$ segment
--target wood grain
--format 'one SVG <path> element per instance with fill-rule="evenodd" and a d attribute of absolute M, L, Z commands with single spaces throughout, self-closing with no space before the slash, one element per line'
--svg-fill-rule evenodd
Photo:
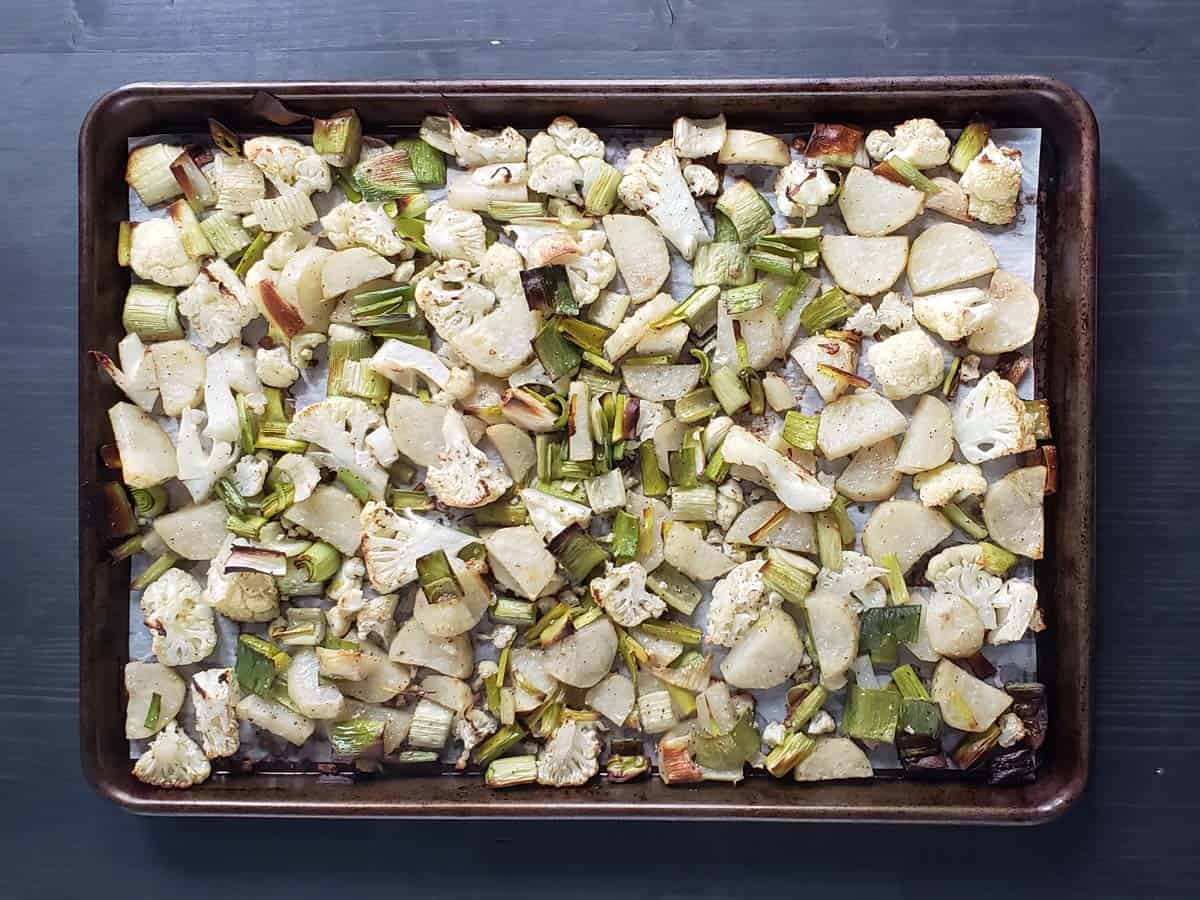
<path fill-rule="evenodd" d="M 0 511 L 4 535 L 6 639 L 0 643 L 0 897 L 225 896 L 330 896 L 347 888 L 462 897 L 519 889 L 522 896 L 596 895 L 726 897 L 762 892 L 884 898 L 948 896 L 1003 897 L 1195 896 L 1200 860 L 1194 825 L 1200 810 L 1200 665 L 1200 555 L 1195 550 L 1196 467 L 1200 454 L 1199 327 L 1193 294 L 1200 279 L 1200 174 L 1194 164 L 1195 103 L 1200 81 L 1200 4 L 1179 0 L 1045 3 L 1017 0 L 797 4 L 794 0 L 613 2 L 425 3 L 193 0 L 5 0 L 0 6 L 0 83 L 5 86 L 8 125 L 0 139 L 0 173 L 8 221 L 0 233 L 0 421 L 7 423 Z M 75 432 L 75 134 L 84 112 L 102 91 L 128 81 L 315 78 L 861 75 L 1037 71 L 1062 77 L 1083 92 L 1097 112 L 1103 142 L 1099 420 L 1100 632 L 1095 673 L 1096 757 L 1089 794 L 1065 819 L 1036 832 L 714 825 L 294 823 L 143 820 L 127 816 L 90 794 L 79 776 L 76 729 Z"/>

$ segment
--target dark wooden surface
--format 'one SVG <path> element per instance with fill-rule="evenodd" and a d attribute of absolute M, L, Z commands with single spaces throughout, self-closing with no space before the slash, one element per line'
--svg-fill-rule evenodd
<path fill-rule="evenodd" d="M 1200 71 L 1200 4 L 1179 0 L 1086 3 L 1039 0 L 860 0 L 856 3 L 746 2 L 419 2 L 300 0 L 6 0 L 0 4 L 0 81 L 6 96 L 0 163 L 5 219 L 0 238 L 0 415 L 5 428 L 0 506 L 5 576 L 0 664 L 0 897 L 335 897 L 368 891 L 406 896 L 559 895 L 702 897 L 833 895 L 851 897 L 1156 897 L 1200 895 L 1200 661 L 1200 568 L 1194 528 L 1200 443 L 1200 395 L 1197 390 L 1200 176 L 1192 158 Z M 75 135 L 84 111 L 103 90 L 137 80 L 910 74 L 1037 71 L 1066 79 L 1094 105 L 1102 132 L 1099 434 L 1100 632 L 1096 665 L 1096 753 L 1088 795 L 1065 819 L 1038 830 L 688 825 L 202 821 L 132 818 L 89 793 L 79 773 L 76 727 L 75 427 Z"/>

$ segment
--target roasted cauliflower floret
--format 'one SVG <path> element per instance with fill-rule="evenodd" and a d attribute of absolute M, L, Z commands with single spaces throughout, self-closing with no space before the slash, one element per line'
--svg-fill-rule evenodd
<path fill-rule="evenodd" d="M 963 455 L 969 462 L 977 464 L 1004 456 L 1031 450 L 1036 447 L 1036 438 L 1026 419 L 1025 409 L 1013 385 L 993 371 L 984 376 L 965 398 L 960 401 L 953 412 L 954 437 Z"/>
<path fill-rule="evenodd" d="M 695 159 L 713 155 L 719 153 L 725 141 L 727 132 L 726 121 L 722 113 L 707 119 L 695 119 L 687 117 L 680 117 L 674 120 L 672 130 L 672 140 L 675 152 L 681 158 Z"/>
<path fill-rule="evenodd" d="M 999 147 L 990 140 L 982 152 L 973 159 L 960 179 L 959 186 L 968 194 L 968 212 L 971 217 L 988 224 L 1007 225 L 1015 218 L 1022 173 L 1022 153 L 1015 148 Z"/>
<path fill-rule="evenodd" d="M 104 353 L 93 351 L 89 354 L 97 364 L 127 396 L 132 401 L 148 413 L 152 411 L 158 398 L 158 388 L 154 360 L 149 348 L 140 339 L 136 333 L 130 332 L 118 344 L 119 369 L 113 360 Z"/>
<path fill-rule="evenodd" d="M 204 449 L 201 436 L 207 417 L 203 410 L 187 409 L 182 412 L 176 442 L 177 476 L 187 489 L 193 500 L 199 501 L 208 497 L 214 484 L 229 468 L 237 458 L 239 450 L 231 441 L 213 440 L 208 451 Z"/>
<path fill-rule="evenodd" d="M 915 297 L 913 303 L 913 309 L 916 319 L 922 326 L 936 333 L 943 339 L 951 342 L 961 340 L 981 328 L 992 315 L 993 309 L 988 293 L 978 288 L 971 287 L 951 290 Z"/>
<path fill-rule="evenodd" d="M 200 271 L 200 263 L 189 256 L 184 248 L 179 232 L 173 221 L 168 218 L 157 218 L 138 223 L 133 230 L 130 248 L 130 267 L 139 278 L 166 286 L 179 287 L 188 285 L 195 281 Z"/>
<path fill-rule="evenodd" d="M 319 464 L 328 458 L 331 468 L 346 468 L 359 477 L 367 487 L 372 497 L 382 498 L 388 479 L 387 473 L 375 460 L 366 444 L 367 434 L 384 423 L 381 415 L 373 406 L 358 398 L 332 397 L 304 408 L 296 414 L 287 431 L 288 437 L 309 442 L 323 448 L 328 453 L 313 456 Z"/>
<path fill-rule="evenodd" d="M 380 593 L 391 593 L 417 579 L 416 562 L 418 558 L 440 549 L 452 556 L 477 538 L 412 513 L 400 515 L 381 503 L 370 501 L 364 506 L 361 516 L 363 531 L 361 551 L 371 585 Z"/>
<path fill-rule="evenodd" d="M 562 531 L 575 523 L 586 529 L 591 519 L 592 511 L 590 507 L 564 498 L 557 497 L 535 488 L 527 488 L 520 491 L 520 497 L 526 508 L 531 525 L 546 542 L 550 541 Z"/>
<path fill-rule="evenodd" d="M 385 212 L 382 203 L 364 202 L 345 202 L 337 206 L 320 219 L 324 235 L 336 249 L 340 250 L 355 246 L 366 247 L 383 256 L 394 256 L 404 254 L 408 248 L 402 238 L 396 233 L 394 224 Z"/>
<path fill-rule="evenodd" d="M 481 264 L 479 275 L 482 282 L 489 287 L 495 288 L 498 281 L 506 275 L 520 272 L 524 265 L 521 255 L 515 248 L 508 245 L 497 242 L 487 248 Z"/>
<path fill-rule="evenodd" d="M 731 647 L 743 636 L 766 609 L 781 605 L 783 598 L 779 594 L 769 591 L 760 573 L 765 563 L 761 558 L 738 564 L 724 577 L 714 584 L 705 627 L 705 641 L 710 644 Z"/>
<path fill-rule="evenodd" d="M 490 312 L 496 304 L 496 295 L 474 279 L 475 272 L 470 263 L 464 260 L 452 259 L 438 264 L 429 275 L 418 282 L 415 292 L 416 302 L 436 332 L 445 340 L 450 341 L 462 331 Z"/>
<path fill-rule="evenodd" d="M 425 242 L 436 257 L 441 260 L 454 259 L 465 260 L 473 265 L 481 265 L 487 252 L 486 241 L 486 230 L 481 216 L 475 212 L 458 210 L 444 203 L 437 203 L 428 210 L 426 216 Z"/>
<path fill-rule="evenodd" d="M 589 585 L 589 590 L 595 603 L 606 611 L 613 622 L 626 627 L 632 627 L 640 624 L 648 619 L 658 617 L 667 610 L 664 600 L 646 590 L 646 571 L 640 563 L 634 562 L 614 567 L 610 561 L 603 576 L 593 578 Z"/>
<path fill-rule="evenodd" d="M 686 259 L 691 260 L 698 245 L 711 240 L 701 218 L 670 141 L 666 141 L 645 152 L 630 152 L 629 166 L 618 187 L 618 194 L 628 208 L 644 211 L 658 225 L 664 236 Z"/>
<path fill-rule="evenodd" d="M 901 157 L 919 169 L 926 169 L 946 164 L 950 160 L 951 142 L 938 123 L 929 118 L 917 118 L 900 123 L 896 128 L 893 136 L 882 130 L 876 130 L 869 133 L 866 139 L 866 150 L 873 160 L 881 161 L 894 154 Z"/>
<path fill-rule="evenodd" d="M 997 626 L 997 618 L 993 603 L 1004 585 L 1001 579 L 985 571 L 979 563 L 978 545 L 959 545 L 940 552 L 931 559 L 926 570 L 926 577 L 933 586 L 937 595 L 947 595 L 964 598 L 974 609 L 984 628 L 993 629 Z"/>
<path fill-rule="evenodd" d="M 298 503 L 309 498 L 319 484 L 321 478 L 319 469 L 313 461 L 300 454 L 287 453 L 276 462 L 275 467 L 278 472 L 287 477 L 292 485 L 294 494 L 293 502 Z"/>
<path fill-rule="evenodd" d="M 241 280 L 227 263 L 218 259 L 208 265 L 188 288 L 178 295 L 178 310 L 188 318 L 190 324 L 205 346 L 223 344 L 240 337 L 242 329 L 259 315 L 259 311 Z"/>
<path fill-rule="evenodd" d="M 546 132 L 554 141 L 559 151 L 577 159 L 588 157 L 604 158 L 605 144 L 595 132 L 581 126 L 572 118 L 565 116 L 557 116 L 547 127 Z"/>
<path fill-rule="evenodd" d="M 556 152 L 545 157 L 530 169 L 528 183 L 530 189 L 548 196 L 562 198 L 581 206 L 583 201 L 579 188 L 583 181 L 583 171 L 578 161 L 566 153 Z"/>
<path fill-rule="evenodd" d="M 831 203 L 837 192 L 837 186 L 823 168 L 810 166 L 805 160 L 795 160 L 780 170 L 775 182 L 775 195 L 779 210 L 784 216 L 805 218 L 815 216 L 820 208 Z"/>
<path fill-rule="evenodd" d="M 256 572 L 239 572 L 225 573 L 225 568 L 234 547 L 234 536 L 230 534 L 219 553 L 210 563 L 203 601 L 233 621 L 255 623 L 268 622 L 279 615 L 279 591 L 274 578 L 267 574 Z"/>
<path fill-rule="evenodd" d="M 329 165 L 312 147 L 289 138 L 274 136 L 264 136 L 247 140 L 243 146 L 244 156 L 262 171 L 282 194 L 294 189 L 307 194 L 329 191 L 332 185 L 332 178 Z"/>
<path fill-rule="evenodd" d="M 213 609 L 200 601 L 204 589 L 189 573 L 173 567 L 155 581 L 141 594 L 140 605 L 146 626 L 153 634 L 152 649 L 158 660 L 167 666 L 180 666 L 196 663 L 208 657 L 215 648 L 217 640 Z"/>
<path fill-rule="evenodd" d="M 344 557 L 338 571 L 326 586 L 326 598 L 334 602 L 335 606 L 326 612 L 327 623 L 331 632 L 338 637 L 344 636 L 365 606 L 365 598 L 363 590 L 363 581 L 366 571 L 365 563 L 357 557 Z"/>
<path fill-rule="evenodd" d="M 456 769 L 466 769 L 472 750 L 488 737 L 496 732 L 499 726 L 497 720 L 485 711 L 477 708 L 470 708 L 463 715 L 456 717 L 454 725 L 455 738 L 462 743 L 462 750 L 456 762 Z"/>
<path fill-rule="evenodd" d="M 598 772 L 598 758 L 600 743 L 593 729 L 580 724 L 574 720 L 569 720 L 561 724 L 539 751 L 537 761 L 538 783 L 544 786 L 558 787 L 583 785 Z"/>
<path fill-rule="evenodd" d="M 291 362 L 288 348 L 284 346 L 277 346 L 269 349 L 265 348 L 257 348 L 255 358 L 255 371 L 261 381 L 267 386 L 279 388 L 288 388 L 300 377 L 300 369 Z"/>
<path fill-rule="evenodd" d="M 425 479 L 427 488 L 445 505 L 458 508 L 473 508 L 487 504 L 500 497 L 513 483 L 511 478 L 471 442 L 462 415 L 453 409 L 448 409 L 443 424 L 444 449 L 438 454 L 437 462 L 428 468 Z"/>
<path fill-rule="evenodd" d="M 886 604 L 886 591 L 879 579 L 886 577 L 887 569 L 876 565 L 871 557 L 858 552 L 843 550 L 841 571 L 836 572 L 823 567 L 819 572 L 817 578 L 817 587 L 843 597 L 853 597 L 865 607 L 878 607 Z"/>
<path fill-rule="evenodd" d="M 159 787 L 178 789 L 188 788 L 207 779 L 211 773 L 211 766 L 203 751 L 175 722 L 171 722 L 154 740 L 134 765 L 133 774 L 142 782 Z"/>
<path fill-rule="evenodd" d="M 210 759 L 232 756 L 240 745 L 238 718 L 236 714 L 236 705 L 239 699 L 237 686 L 232 668 L 215 668 L 198 672 L 192 676 L 191 685 L 192 706 L 195 712 L 195 726 L 200 735 L 205 755 Z"/>
<path fill-rule="evenodd" d="M 987 490 L 987 481 L 977 465 L 949 462 L 935 469 L 916 474 L 913 478 L 913 487 L 918 491 L 922 504 L 928 507 L 939 507 L 966 497 L 982 495 Z"/>
<path fill-rule="evenodd" d="M 248 455 L 242 457 L 236 465 L 233 477 L 234 484 L 240 494 L 244 497 L 253 497 L 262 491 L 265 480 L 270 467 L 270 460 L 268 456 L 254 456 Z"/>
<path fill-rule="evenodd" d="M 1028 630 L 1040 631 L 1044 628 L 1038 603 L 1038 591 L 1032 583 L 1010 579 L 992 599 L 992 603 L 997 613 L 997 627 L 988 632 L 987 642 L 994 645 L 1018 641 L 1023 637 Z"/>
<path fill-rule="evenodd" d="M 720 185 L 716 173 L 709 167 L 697 164 L 688 164 L 683 167 L 683 175 L 690 191 L 694 197 L 709 196 L 715 196 L 719 191 Z"/>
<path fill-rule="evenodd" d="M 523 162 L 526 154 L 526 139 L 515 128 L 507 127 L 500 132 L 478 131 L 471 132 L 464 128 L 457 118 L 452 115 L 449 117 L 450 135 L 459 167 L 471 169 L 488 164 Z"/>
<path fill-rule="evenodd" d="M 939 385 L 943 379 L 944 361 L 941 347 L 921 329 L 909 329 L 898 333 L 872 346 L 868 352 L 868 359 L 881 386 L 883 394 L 890 400 L 899 400 L 928 391 Z"/>
<path fill-rule="evenodd" d="M 879 325 L 892 331 L 897 332 L 911 328 L 914 323 L 914 314 L 911 303 L 900 294 L 895 292 L 887 292 L 881 301 L 877 309 L 876 314 Z"/>

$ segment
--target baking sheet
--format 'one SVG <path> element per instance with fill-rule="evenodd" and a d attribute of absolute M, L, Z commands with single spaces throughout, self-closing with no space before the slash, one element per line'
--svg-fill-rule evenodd
<path fill-rule="evenodd" d="M 993 141 L 1021 150 L 1023 167 L 1020 208 L 1014 224 L 1002 228 L 973 223 L 972 227 L 985 234 L 997 255 L 1000 266 L 1033 284 L 1036 261 L 1038 175 L 1040 168 L 1041 129 L 994 129 Z M 329 748 L 320 733 L 299 749 L 242 722 L 240 751 L 230 760 L 214 760 L 214 771 L 236 770 L 240 764 L 270 759 L 294 764 L 328 762 Z M 983 653 L 997 669 L 994 682 L 1037 680 L 1036 642 L 1029 636 L 1011 645 L 985 646 Z M 607 146 L 607 159 L 624 171 L 630 149 L 650 147 L 671 136 L 666 130 L 612 129 L 599 131 Z M 264 634 L 267 626 L 239 625 L 217 615 L 218 643 L 212 655 L 201 664 L 176 669 L 186 678 L 202 669 L 234 663 L 238 630 Z M 322 348 L 316 366 L 304 371 L 292 390 L 298 409 L 324 398 L 327 367 Z M 138 592 L 130 591 L 129 659 L 152 660 L 151 635 L 142 623 Z M 728 166 L 723 177 L 725 187 L 738 177 L 748 178 L 776 209 L 773 184 L 778 170 L 772 167 Z M 755 692 L 758 726 L 781 719 L 786 711 L 785 688 Z M 672 275 L 664 288 L 679 300 L 691 292 L 690 264 L 672 250 Z M 877 773 L 900 768 L 893 746 L 881 745 L 869 751 Z M 487 617 L 475 628 L 476 659 L 496 658 L 496 651 L 486 637 L 493 627 Z M 177 134 L 137 138 L 129 147 L 158 142 L 210 144 L 208 135 L 182 136 Z M 804 224 L 821 225 L 828 234 L 846 233 L 839 219 L 828 206 Z M 851 505 L 849 512 L 859 534 L 855 549 L 861 551 L 861 531 L 876 503 Z M 164 214 L 161 209 L 152 212 L 129 190 L 130 221 L 138 222 Z M 312 198 L 321 216 L 345 199 L 336 185 L 333 191 Z M 982 465 L 989 482 L 1017 465 L 1014 456 Z M 944 216 L 920 216 L 899 233 L 912 238 Z M 817 392 L 809 386 L 801 398 L 799 408 L 808 414 L 817 411 L 823 405 Z M 410 613 L 415 585 L 403 590 L 397 616 L 401 622 Z M 1017 388 L 1022 399 L 1034 399 L 1035 375 L 1032 369 Z M 866 355 L 874 339 L 866 338 L 860 356 L 860 373 L 875 383 Z M 777 364 L 792 384 L 805 381 L 791 360 Z M 245 330 L 244 342 L 251 346 L 265 330 L 260 319 Z M 172 482 L 172 509 L 189 501 L 185 490 L 176 482 Z M 1033 565 L 1023 559 L 1011 576 L 1033 581 Z M 209 563 L 178 564 L 203 582 Z M 695 624 L 704 622 L 711 592 L 708 588 L 693 618 Z M 292 598 L 295 606 L 332 606 L 320 597 Z M 844 691 L 831 695 L 826 707 L 839 719 Z M 916 660 L 902 648 L 900 663 L 910 662 L 927 675 L 932 667 Z M 837 474 L 848 461 L 820 461 L 820 470 Z M 192 712 L 189 700 L 178 715 L 185 728 L 192 729 Z M 902 499 L 916 497 L 907 476 L 895 496 Z M 132 562 L 132 577 L 136 577 L 150 561 L 140 553 Z M 158 417 L 173 439 L 178 430 L 178 420 Z M 137 759 L 146 746 L 145 741 L 131 741 L 130 756 Z M 917 398 L 895 403 L 905 414 L 910 416 Z M 776 212 L 775 221 L 778 228 L 796 224 Z M 893 289 L 909 296 L 905 274 Z M 443 757 L 449 762 L 459 755 L 453 742 Z M 713 224 L 707 206 L 700 207 L 711 234 Z M 444 197 L 444 189 L 426 191 L 435 201 Z M 448 181 L 459 175 L 448 158 Z M 619 274 L 609 290 L 624 290 Z M 926 172 L 931 176 L 951 173 L 946 168 Z M 716 664 L 725 653 L 716 647 Z M 965 384 L 958 394 L 959 402 L 967 390 Z M 189 327 L 188 339 L 197 342 Z M 780 134 L 788 142 L 794 135 Z M 878 672 L 882 683 L 887 673 Z M 958 543 L 958 532 L 950 540 Z"/>

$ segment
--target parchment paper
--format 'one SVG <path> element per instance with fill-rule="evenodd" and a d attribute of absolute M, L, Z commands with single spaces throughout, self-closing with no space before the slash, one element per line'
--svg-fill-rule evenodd
<path fill-rule="evenodd" d="M 1001 267 L 1032 283 L 1036 260 L 1037 198 L 1041 129 L 997 129 L 991 134 L 996 143 L 1021 149 L 1023 164 L 1021 204 L 1014 224 L 996 228 L 973 222 L 972 227 L 985 234 L 996 253 Z M 329 748 L 318 732 L 303 748 L 296 748 L 243 723 L 241 748 L 233 759 L 213 761 L 216 772 L 235 768 L 238 761 L 272 759 L 290 762 L 327 762 Z M 998 670 L 992 681 L 1036 680 L 1036 644 L 1031 636 L 1010 645 L 985 646 L 983 653 Z M 631 148 L 652 146 L 671 135 L 666 131 L 615 129 L 600 132 L 608 147 L 607 159 L 623 171 Z M 201 669 L 233 664 L 239 626 L 218 615 L 218 644 L 213 654 L 200 665 L 177 669 L 187 679 Z M 324 398 L 327 367 L 323 350 L 318 353 L 318 365 L 304 372 L 292 389 L 298 409 Z M 152 660 L 150 635 L 143 624 L 136 590 L 130 593 L 129 659 Z M 729 166 L 725 173 L 725 186 L 738 176 L 748 178 L 777 210 L 773 192 L 777 168 Z M 785 688 L 754 692 L 759 727 L 786 714 Z M 672 273 L 666 288 L 679 300 L 691 292 L 690 264 L 672 251 Z M 487 616 L 475 630 L 476 659 L 494 659 L 498 654 L 485 636 L 494 628 Z M 870 751 L 877 772 L 899 768 L 894 746 L 884 744 Z M 209 144 L 207 136 L 165 135 L 132 140 L 129 147 L 158 142 Z M 805 224 L 822 225 L 828 234 L 846 233 L 838 217 L 827 207 Z M 130 218 L 135 222 L 162 215 L 161 210 L 148 211 L 133 190 L 129 190 Z M 920 216 L 901 232 L 911 239 L 945 217 L 932 213 Z M 346 198 L 337 189 L 312 198 L 321 216 Z M 990 482 L 1017 465 L 1011 456 L 982 466 Z M 850 515 L 860 533 L 876 503 L 851 505 Z M 823 405 L 815 389 L 808 387 L 799 405 L 806 414 L 817 411 Z M 863 342 L 859 373 L 876 383 L 867 360 L 867 350 L 874 341 L 869 338 Z M 1017 388 L 1022 399 L 1034 399 L 1035 384 L 1032 370 Z M 411 613 L 413 586 L 403 593 L 397 615 L 401 622 Z M 793 383 L 805 380 L 791 360 L 777 365 Z M 251 346 L 263 333 L 261 319 L 246 330 L 244 342 Z M 1023 559 L 1011 576 L 1033 581 L 1032 565 Z M 185 490 L 172 482 L 172 509 L 189 501 Z M 692 620 L 699 627 L 705 620 L 710 593 L 708 589 Z M 926 676 L 933 666 L 917 661 L 902 647 L 900 663 L 911 662 Z M 826 707 L 840 720 L 843 691 L 833 694 Z M 180 564 L 203 582 L 209 563 Z M 300 597 L 291 601 L 298 606 L 332 605 L 318 597 Z M 849 459 L 832 462 L 820 460 L 821 471 L 840 472 Z M 895 497 L 915 498 L 910 478 L 906 477 Z M 179 715 L 183 726 L 191 730 L 193 715 L 188 701 Z M 173 439 L 178 430 L 177 420 L 158 417 Z M 133 578 L 150 562 L 141 554 L 133 560 Z M 140 755 L 147 742 L 130 742 L 131 759 Z M 895 404 L 909 416 L 917 398 Z M 775 223 L 781 228 L 796 224 L 776 212 Z M 905 276 L 892 289 L 909 296 Z M 264 634 L 267 626 L 241 626 L 241 630 Z M 459 752 L 452 743 L 443 758 L 453 760 Z M 707 206 L 700 206 L 711 234 L 712 222 Z M 428 191 L 433 201 L 444 198 L 444 189 Z M 962 542 L 964 537 L 956 531 L 947 544 Z M 958 394 L 959 402 L 972 385 L 964 383 Z M 449 158 L 449 180 L 458 176 Z M 624 290 L 619 275 L 611 290 Z M 952 173 L 947 169 L 927 172 L 930 176 Z M 717 648 L 715 670 L 725 652 Z M 879 670 L 876 675 L 886 684 L 887 673 Z M 861 552 L 861 538 L 854 548 Z M 984 371 L 992 361 L 985 358 Z"/>

